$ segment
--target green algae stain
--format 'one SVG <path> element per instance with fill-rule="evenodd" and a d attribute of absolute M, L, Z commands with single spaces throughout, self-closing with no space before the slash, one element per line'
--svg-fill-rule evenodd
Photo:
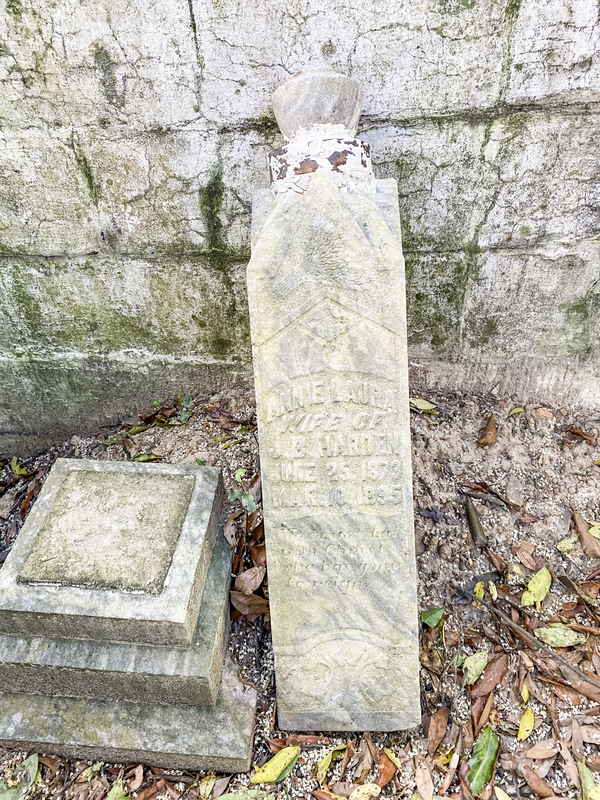
<path fill-rule="evenodd" d="M 559 304 L 558 308 L 563 314 L 564 333 L 563 338 L 569 345 L 570 354 L 578 356 L 581 361 L 585 361 L 594 355 L 597 350 L 597 343 L 598 339 L 597 332 L 600 325 L 600 294 L 592 289 L 575 301 Z"/>
<path fill-rule="evenodd" d="M 118 89 L 116 70 L 118 65 L 111 57 L 103 42 L 99 41 L 94 43 L 91 49 L 94 62 L 99 74 L 103 92 L 108 102 L 115 107 L 122 108 L 124 104 L 124 100 Z"/>
<path fill-rule="evenodd" d="M 522 0 L 509 0 L 506 6 L 505 13 L 506 19 L 512 22 L 516 19 L 519 13 L 521 5 Z"/>
<path fill-rule="evenodd" d="M 211 264 L 219 271 L 224 271 L 228 264 L 237 259 L 239 255 L 228 248 L 224 234 L 224 227 L 221 216 L 225 194 L 225 186 L 223 182 L 222 169 L 217 165 L 205 186 L 199 188 L 199 202 L 201 214 L 206 227 L 206 248 Z"/>
<path fill-rule="evenodd" d="M 279 134 L 279 128 L 276 120 L 274 116 L 263 115 L 252 121 L 250 127 L 255 131 L 266 138 L 271 138 L 274 136 Z"/>
<path fill-rule="evenodd" d="M 21 0 L 6 0 L 6 9 L 8 13 L 16 19 L 20 20 L 22 17 L 22 13 L 23 9 L 22 7 Z"/>
<path fill-rule="evenodd" d="M 83 177 L 93 203 L 98 208 L 100 193 L 99 187 L 94 178 L 90 163 L 85 155 L 76 142 L 73 132 L 68 142 L 70 148 L 73 152 L 76 163 Z"/>

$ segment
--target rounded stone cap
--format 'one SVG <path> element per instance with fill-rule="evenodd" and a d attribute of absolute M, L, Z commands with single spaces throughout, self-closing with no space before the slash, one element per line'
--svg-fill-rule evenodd
<path fill-rule="evenodd" d="M 325 65 L 308 66 L 290 78 L 273 93 L 273 107 L 278 124 L 283 134 L 287 139 L 291 139 L 300 128 L 307 129 L 314 125 L 332 124 L 337 125 L 342 124 L 353 136 L 356 132 L 362 107 L 362 87 L 358 82 L 337 72 Z"/>

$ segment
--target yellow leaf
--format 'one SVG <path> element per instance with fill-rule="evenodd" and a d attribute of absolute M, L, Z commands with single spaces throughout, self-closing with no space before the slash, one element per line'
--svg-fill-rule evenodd
<path fill-rule="evenodd" d="M 600 786 L 596 786 L 595 788 L 590 791 L 588 796 L 589 800 L 600 800 Z"/>
<path fill-rule="evenodd" d="M 340 758 L 342 753 L 346 748 L 347 744 L 340 744 L 335 747 L 329 752 L 325 756 L 317 765 L 316 776 L 318 782 L 321 786 L 325 782 L 328 770 L 334 758 Z"/>
<path fill-rule="evenodd" d="M 495 786 L 494 791 L 496 795 L 497 800 L 512 800 L 512 799 L 504 790 L 497 786 Z"/>
<path fill-rule="evenodd" d="M 557 545 L 557 549 L 562 552 L 570 552 L 575 546 L 578 540 L 578 536 L 572 536 L 561 540 Z"/>
<path fill-rule="evenodd" d="M 493 581 L 489 581 L 488 586 L 490 593 L 491 596 L 494 601 L 497 600 L 498 594 L 495 584 Z"/>
<path fill-rule="evenodd" d="M 473 592 L 478 598 L 483 599 L 484 595 L 484 583 L 483 581 L 479 581 L 475 586 Z"/>
<path fill-rule="evenodd" d="M 349 800 L 368 800 L 372 798 L 378 797 L 381 792 L 381 787 L 372 783 L 367 783 L 357 787 L 350 795 Z"/>
<path fill-rule="evenodd" d="M 525 410 L 521 407 L 516 407 L 510 411 L 508 416 L 512 416 L 512 415 L 523 412 Z"/>
<path fill-rule="evenodd" d="M 533 730 L 535 722 L 535 718 L 532 709 L 528 708 L 521 717 L 517 739 L 520 741 L 524 741 L 529 737 Z"/>
<path fill-rule="evenodd" d="M 209 798 L 216 782 L 216 774 L 207 774 L 201 781 L 198 787 L 198 792 L 201 797 L 205 798 Z"/>
<path fill-rule="evenodd" d="M 390 748 L 383 748 L 383 751 L 396 767 L 400 770 L 402 769 L 402 763 L 392 751 Z"/>
<path fill-rule="evenodd" d="M 261 767 L 257 768 L 251 779 L 251 784 L 262 783 L 276 783 L 282 774 L 291 765 L 295 763 L 300 753 L 300 746 L 290 746 L 282 749 L 272 758 Z"/>
<path fill-rule="evenodd" d="M 412 406 L 420 411 L 427 413 L 432 413 L 434 408 L 436 408 L 436 404 L 421 398 L 410 398 L 409 401 Z"/>
<path fill-rule="evenodd" d="M 590 528 L 588 532 L 593 536 L 600 539 L 600 526 L 594 526 Z"/>
<path fill-rule="evenodd" d="M 543 567 L 529 581 L 527 590 L 523 593 L 521 601 L 521 606 L 530 606 L 543 600 L 546 596 L 550 588 L 552 581 L 552 576 L 547 568 Z"/>
<path fill-rule="evenodd" d="M 524 682 L 521 689 L 521 696 L 525 704 L 528 702 L 530 695 L 529 689 L 528 688 Z"/>

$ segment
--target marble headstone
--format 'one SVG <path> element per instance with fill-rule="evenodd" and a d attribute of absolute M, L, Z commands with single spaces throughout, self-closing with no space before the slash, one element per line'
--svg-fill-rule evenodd
<path fill-rule="evenodd" d="M 290 730 L 397 730 L 420 724 L 418 639 L 409 424 L 405 292 L 396 181 L 374 179 L 368 145 L 355 137 L 363 97 L 359 83 L 319 66 L 297 74 L 273 94 L 277 119 L 289 144 L 270 155 L 272 185 L 254 197 L 252 257 L 248 267 L 248 287 L 264 493 L 264 507 L 278 703 L 279 727 Z"/>

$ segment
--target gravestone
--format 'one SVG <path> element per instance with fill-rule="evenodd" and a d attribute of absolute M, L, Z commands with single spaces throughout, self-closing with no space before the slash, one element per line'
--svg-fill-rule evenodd
<path fill-rule="evenodd" d="M 230 661 L 224 662 L 228 622 L 231 552 L 219 528 L 222 498 L 221 472 L 209 467 L 57 459 L 0 573 L 0 745 L 39 750 L 96 760 L 143 761 L 162 767 L 238 771 L 250 768 L 256 692 L 244 690 Z"/>
<path fill-rule="evenodd" d="M 368 145 L 355 137 L 363 97 L 357 82 L 318 66 L 293 76 L 273 96 L 278 124 L 290 143 L 271 155 L 272 186 L 254 197 L 252 257 L 248 267 L 248 287 L 263 480 L 264 509 L 277 689 L 279 727 L 290 730 L 394 730 L 420 725 L 418 642 L 410 448 L 404 273 L 396 181 L 374 179 Z"/>

